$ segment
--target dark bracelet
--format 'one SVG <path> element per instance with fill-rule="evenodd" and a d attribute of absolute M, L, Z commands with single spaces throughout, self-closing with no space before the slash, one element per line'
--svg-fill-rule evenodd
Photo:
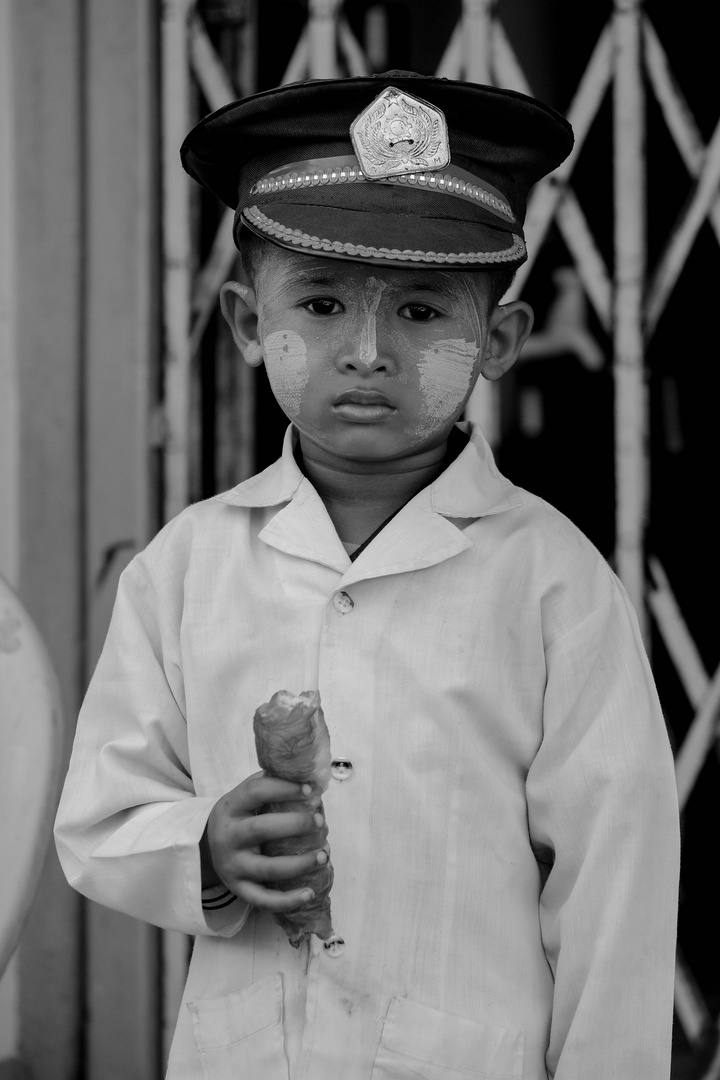
<path fill-rule="evenodd" d="M 234 902 L 236 898 L 234 894 L 229 890 L 227 890 L 217 897 L 206 900 L 202 900 L 202 906 L 203 910 L 217 910 L 225 907 Z"/>

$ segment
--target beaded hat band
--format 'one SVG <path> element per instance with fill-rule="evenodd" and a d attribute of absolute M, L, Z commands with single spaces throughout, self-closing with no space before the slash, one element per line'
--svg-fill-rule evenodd
<path fill-rule="evenodd" d="M 516 234 L 506 234 L 512 242 L 504 249 L 495 251 L 441 252 L 380 247 L 327 239 L 285 226 L 262 213 L 257 206 L 243 208 L 242 221 L 255 232 L 264 235 L 283 247 L 301 249 L 321 255 L 328 254 L 353 260 L 381 261 L 386 264 L 419 264 L 461 266 L 484 266 L 489 267 L 518 262 L 526 258 L 526 248 L 523 238 Z"/>

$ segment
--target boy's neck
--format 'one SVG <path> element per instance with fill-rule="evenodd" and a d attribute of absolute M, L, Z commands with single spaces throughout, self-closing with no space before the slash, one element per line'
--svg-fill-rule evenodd
<path fill-rule="evenodd" d="M 423 453 L 395 461 L 377 462 L 343 461 L 326 455 L 314 445 L 304 445 L 301 437 L 302 461 L 303 470 L 318 492 L 341 539 L 346 542 L 361 543 L 389 517 L 440 475 L 446 465 L 447 442 L 443 443 Z"/>

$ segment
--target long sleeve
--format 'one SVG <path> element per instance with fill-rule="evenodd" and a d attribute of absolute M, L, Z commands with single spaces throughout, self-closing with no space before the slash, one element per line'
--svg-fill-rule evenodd
<path fill-rule="evenodd" d="M 237 901 L 203 912 L 198 844 L 216 797 L 197 797 L 191 776 L 178 636 L 171 618 L 162 619 L 155 589 L 136 561 L 123 573 L 106 642 L 81 710 L 71 761 L 57 816 L 55 831 L 60 862 L 71 885 L 93 900 L 159 926 L 197 934 L 232 934 L 242 925 L 248 909 Z"/>
<path fill-rule="evenodd" d="M 600 577 L 589 615 L 548 644 L 543 742 L 527 777 L 530 836 L 540 859 L 552 865 L 540 902 L 541 936 L 554 979 L 551 1037 L 547 1058 L 548 1074 L 558 1080 L 661 1080 L 669 1076 L 679 852 L 678 812 L 671 753 L 662 715 L 634 616 L 623 589 L 609 572 Z"/>

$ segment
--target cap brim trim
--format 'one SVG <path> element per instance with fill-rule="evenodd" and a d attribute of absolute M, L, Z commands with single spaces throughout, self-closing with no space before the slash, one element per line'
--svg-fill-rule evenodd
<path fill-rule="evenodd" d="M 476 205 L 480 204 L 486 210 L 512 224 L 517 221 L 508 203 L 498 191 L 482 178 L 457 166 L 438 172 L 419 172 L 379 179 L 368 178 L 363 172 L 355 156 L 347 155 L 293 162 L 283 167 L 278 167 L 256 181 L 250 189 L 249 196 L 263 196 L 312 187 L 351 184 L 388 184 L 415 187 L 465 200 Z"/>
<path fill-rule="evenodd" d="M 513 241 L 507 248 L 493 251 L 441 252 L 378 247 L 323 238 L 283 225 L 264 214 L 257 206 L 243 208 L 240 219 L 254 231 L 269 238 L 278 245 L 291 249 L 300 249 L 325 255 L 357 261 L 369 261 L 406 264 L 451 265 L 464 266 L 518 264 L 526 259 L 526 248 L 522 236 L 513 233 L 508 235 Z"/>

